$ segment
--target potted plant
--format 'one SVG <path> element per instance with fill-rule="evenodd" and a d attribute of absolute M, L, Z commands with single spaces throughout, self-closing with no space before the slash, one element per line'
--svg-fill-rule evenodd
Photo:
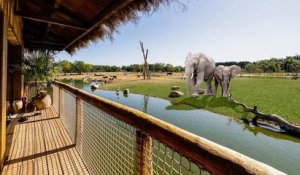
<path fill-rule="evenodd" d="M 51 106 L 51 98 L 50 96 L 45 89 L 46 88 L 48 83 L 52 81 L 54 70 L 54 52 L 47 50 L 37 50 L 33 51 L 25 51 L 24 55 L 23 70 L 25 81 L 25 92 L 27 92 L 26 97 L 31 98 L 31 102 L 33 102 L 37 108 L 38 109 L 43 109 L 47 108 Z"/>

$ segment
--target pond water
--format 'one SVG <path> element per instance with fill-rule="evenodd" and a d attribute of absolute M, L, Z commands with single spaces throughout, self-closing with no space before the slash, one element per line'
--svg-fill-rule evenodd
<path fill-rule="evenodd" d="M 91 83 L 86 83 L 82 81 L 64 81 L 67 83 L 76 87 L 105 98 L 145 112 L 153 116 L 177 126 L 188 131 L 244 154 L 259 161 L 263 162 L 289 174 L 300 174 L 300 139 L 280 133 L 273 132 L 266 129 L 247 125 L 240 121 L 218 114 L 184 105 L 174 105 L 167 100 L 142 95 L 132 94 L 125 96 L 121 92 L 118 96 L 115 91 L 110 91 L 98 90 L 92 91 L 90 87 Z"/>

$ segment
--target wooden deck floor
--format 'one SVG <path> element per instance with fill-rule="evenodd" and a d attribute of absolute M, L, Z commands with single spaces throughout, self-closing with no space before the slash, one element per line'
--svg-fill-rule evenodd
<path fill-rule="evenodd" d="M 3 169 L 2 174 L 12 175 L 13 174 L 89 174 L 70 138 L 52 106 L 50 109 L 42 110 L 40 114 L 34 116 L 28 117 L 28 121 L 24 123 L 19 123 L 16 118 L 12 121 L 12 125 L 8 128 L 7 133 L 8 146 L 7 151 L 7 160 Z"/>

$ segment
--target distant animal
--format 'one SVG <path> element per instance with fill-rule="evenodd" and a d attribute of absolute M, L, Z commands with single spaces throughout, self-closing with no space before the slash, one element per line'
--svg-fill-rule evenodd
<path fill-rule="evenodd" d="M 112 79 L 117 79 L 117 75 L 114 75 L 110 77 L 114 78 Z"/>
<path fill-rule="evenodd" d="M 166 73 L 168 77 L 169 76 L 170 76 L 174 73 L 172 72 L 168 72 Z"/>
<path fill-rule="evenodd" d="M 103 76 L 103 79 L 107 79 L 109 77 L 107 76 Z"/>
<path fill-rule="evenodd" d="M 219 84 L 222 88 L 222 97 L 227 97 L 228 95 L 228 91 L 231 79 L 232 79 L 237 75 L 240 73 L 241 69 L 239 66 L 234 65 L 230 66 L 226 66 L 220 65 L 221 66 L 217 66 L 214 72 L 215 86 L 214 96 L 215 94 L 216 96 L 218 86 Z"/>
<path fill-rule="evenodd" d="M 203 81 L 205 81 L 207 85 L 207 87 L 204 93 L 204 95 L 213 95 L 212 87 L 211 86 L 211 82 L 213 78 L 215 67 L 215 63 L 213 59 L 211 57 L 207 56 L 203 53 L 197 53 L 195 54 L 189 53 L 186 58 L 185 65 L 186 88 L 186 89 L 188 96 L 189 94 L 189 89 L 191 84 L 194 89 L 193 92 L 192 96 L 195 97 L 199 96 L 200 86 Z"/>

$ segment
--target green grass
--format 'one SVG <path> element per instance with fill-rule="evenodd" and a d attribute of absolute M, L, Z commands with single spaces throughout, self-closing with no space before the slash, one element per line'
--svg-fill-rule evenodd
<path fill-rule="evenodd" d="M 234 98 L 246 104 L 251 107 L 256 105 L 260 111 L 267 113 L 276 114 L 281 116 L 291 122 L 300 124 L 300 80 L 282 79 L 260 78 L 236 78 L 231 82 L 231 86 L 230 88 Z M 245 113 L 240 106 L 237 106 L 225 98 L 220 97 L 220 90 L 219 88 L 217 97 L 207 96 L 201 96 L 198 98 L 189 98 L 185 95 L 179 98 L 169 98 L 170 89 L 174 84 L 180 87 L 181 91 L 185 92 L 185 80 L 140 80 L 128 82 L 114 83 L 103 86 L 103 89 L 108 89 L 112 90 L 129 88 L 132 93 L 142 94 L 167 99 L 174 103 L 180 103 L 189 105 L 228 116 L 239 118 L 252 116 L 253 114 Z M 205 88 L 204 83 L 202 88 Z"/>

